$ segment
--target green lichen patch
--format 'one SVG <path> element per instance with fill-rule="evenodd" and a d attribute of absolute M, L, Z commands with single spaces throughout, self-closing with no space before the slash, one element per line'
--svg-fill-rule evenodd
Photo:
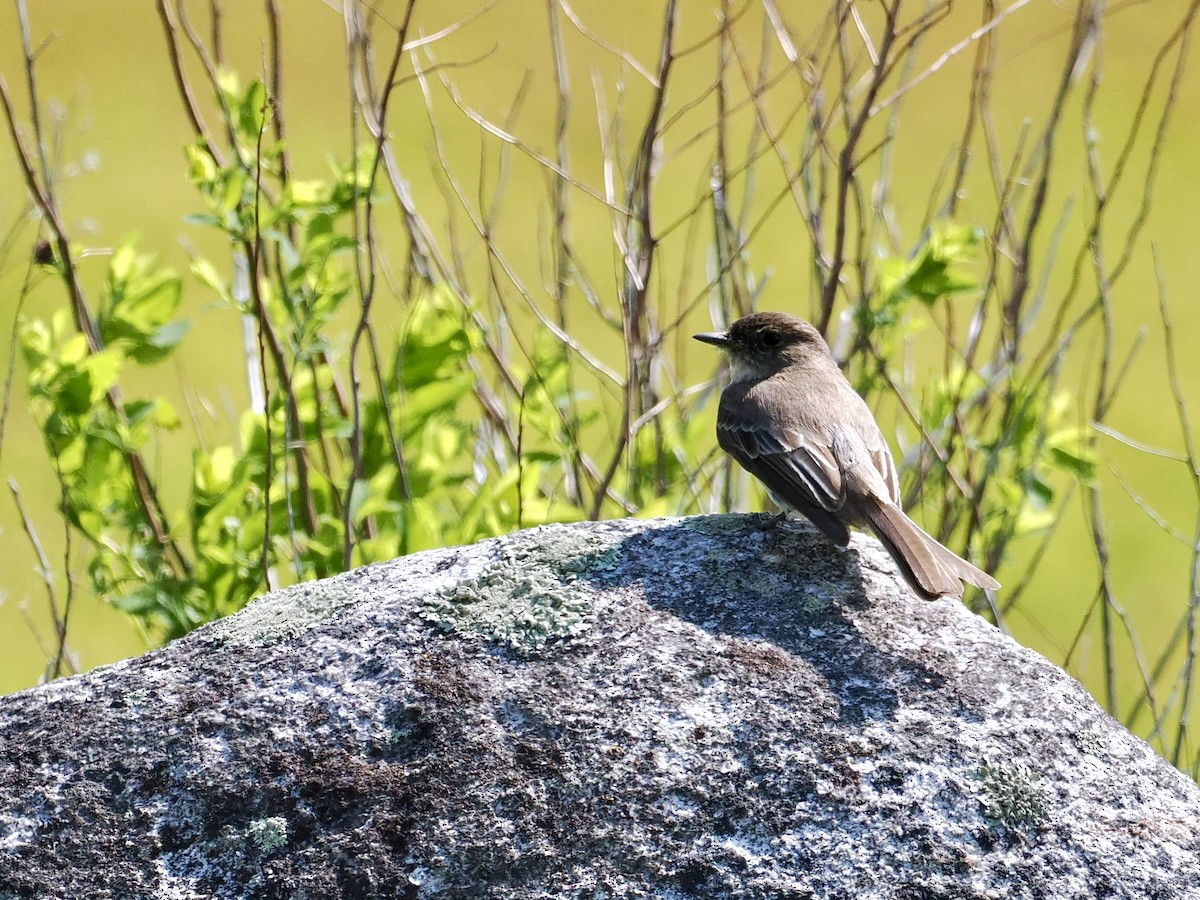
<path fill-rule="evenodd" d="M 134 708 L 146 706 L 152 699 L 152 694 L 147 688 L 135 688 L 123 692 L 117 697 L 119 705 L 129 708 Z M 1 896 L 0 900 L 4 900 Z"/>
<path fill-rule="evenodd" d="M 523 532 L 513 537 L 505 546 L 502 555 L 503 560 L 513 565 L 546 566 L 561 578 L 568 580 L 575 576 L 605 571 L 613 567 L 619 555 L 618 548 L 612 538 L 576 528 L 553 524 Z"/>
<path fill-rule="evenodd" d="M 1070 734 L 1071 741 L 1079 752 L 1096 756 L 1101 756 L 1108 750 L 1108 742 L 1102 732 L 1095 728 L 1087 728 Z"/>
<path fill-rule="evenodd" d="M 357 600 L 357 595 L 349 588 L 335 581 L 320 581 L 296 585 L 258 598 L 239 613 L 216 623 L 212 628 L 211 635 L 228 644 L 263 646 L 294 638 L 313 626 L 335 618 L 345 606 Z"/>
<path fill-rule="evenodd" d="M 617 553 L 612 541 L 590 533 L 561 526 L 548 526 L 521 533 L 505 543 L 499 560 L 476 577 L 454 584 L 424 598 L 419 615 L 443 630 L 478 636 L 524 651 L 539 650 L 552 640 L 568 638 L 588 629 L 591 604 L 576 583 L 580 575 L 604 571 L 615 564 Z"/>
<path fill-rule="evenodd" d="M 1047 792 L 1039 783 L 1041 777 L 1022 762 L 1008 767 L 986 762 L 972 773 L 972 778 L 979 783 L 979 798 L 985 819 L 991 827 L 1012 830 L 1033 830 L 1044 824 L 1049 813 L 1049 797 Z"/>
<path fill-rule="evenodd" d="M 814 585 L 804 587 L 796 596 L 796 603 L 799 610 L 804 614 L 814 616 L 825 613 L 835 605 L 832 597 L 836 596 L 837 586 L 828 581 L 823 580 Z"/>
<path fill-rule="evenodd" d="M 475 634 L 523 650 L 537 650 L 553 639 L 571 636 L 587 629 L 586 616 L 591 606 L 578 592 L 557 579 L 541 573 L 522 574 L 517 571 L 492 570 L 476 578 L 467 580 L 433 594 L 423 601 L 421 616 L 440 628 L 462 634 Z"/>
<path fill-rule="evenodd" d="M 681 524 L 686 530 L 714 537 L 725 537 L 739 529 L 746 529 L 748 517 L 742 514 L 712 514 L 700 516 L 691 516 L 685 519 Z"/>
<path fill-rule="evenodd" d="M 251 821 L 247 829 L 247 835 L 258 850 L 266 855 L 282 848 L 287 844 L 288 836 L 288 826 L 285 818 L 277 816 L 259 818 Z"/>

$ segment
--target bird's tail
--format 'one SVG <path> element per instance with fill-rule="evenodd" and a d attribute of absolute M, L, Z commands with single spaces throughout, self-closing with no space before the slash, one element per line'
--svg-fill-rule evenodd
<path fill-rule="evenodd" d="M 935 599 L 941 596 L 961 597 L 964 581 L 985 590 L 996 590 L 1001 586 L 991 576 L 959 557 L 921 529 L 896 505 L 879 501 L 869 501 L 861 504 L 860 510 L 864 519 L 897 563 L 905 579 L 918 595 L 926 599 Z"/>

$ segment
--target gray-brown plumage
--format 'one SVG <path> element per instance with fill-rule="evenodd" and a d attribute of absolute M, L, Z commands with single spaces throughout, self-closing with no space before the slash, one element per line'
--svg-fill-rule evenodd
<path fill-rule="evenodd" d="M 756 313 L 734 322 L 728 332 L 695 335 L 696 339 L 721 347 L 730 360 L 732 379 L 721 395 L 717 430 L 719 445 L 768 488 L 780 504 L 803 514 L 837 545 L 844 546 L 849 542 L 848 526 L 869 527 L 892 555 L 908 583 L 921 597 L 962 596 L 963 581 L 991 591 L 1001 587 L 992 577 L 954 554 L 925 532 L 902 511 L 897 472 L 888 447 L 867 405 L 843 376 L 820 333 L 810 324 L 786 313 Z"/>

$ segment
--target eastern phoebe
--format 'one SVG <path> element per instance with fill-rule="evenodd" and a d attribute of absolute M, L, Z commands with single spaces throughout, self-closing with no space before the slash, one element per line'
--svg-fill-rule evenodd
<path fill-rule="evenodd" d="M 839 547 L 849 544 L 848 526 L 868 527 L 886 547 L 915 593 L 926 599 L 962 595 L 964 581 L 986 590 L 998 590 L 999 583 L 925 533 L 903 512 L 896 469 L 886 442 L 867 405 L 842 374 L 821 334 L 811 324 L 783 312 L 754 313 L 733 323 L 728 332 L 697 334 L 695 339 L 721 347 L 729 358 L 732 378 L 720 398 L 717 429 L 719 445 L 767 487 L 781 505 L 803 514 Z"/>

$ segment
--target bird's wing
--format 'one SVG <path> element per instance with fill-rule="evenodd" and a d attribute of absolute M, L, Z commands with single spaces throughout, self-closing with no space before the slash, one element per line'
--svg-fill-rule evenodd
<path fill-rule="evenodd" d="M 767 417 L 755 415 L 756 410 L 722 403 L 718 413 L 717 433 L 719 445 L 744 468 L 760 480 L 780 501 L 805 515 L 834 541 L 842 545 L 848 542 L 849 534 L 837 514 L 845 504 L 846 496 L 842 473 L 829 445 L 794 424 L 775 425 Z"/>
<path fill-rule="evenodd" d="M 888 498 L 896 507 L 901 507 L 901 496 L 898 475 L 892 455 L 881 433 L 876 432 L 875 441 L 869 448 L 870 461 L 883 478 L 888 491 Z"/>

